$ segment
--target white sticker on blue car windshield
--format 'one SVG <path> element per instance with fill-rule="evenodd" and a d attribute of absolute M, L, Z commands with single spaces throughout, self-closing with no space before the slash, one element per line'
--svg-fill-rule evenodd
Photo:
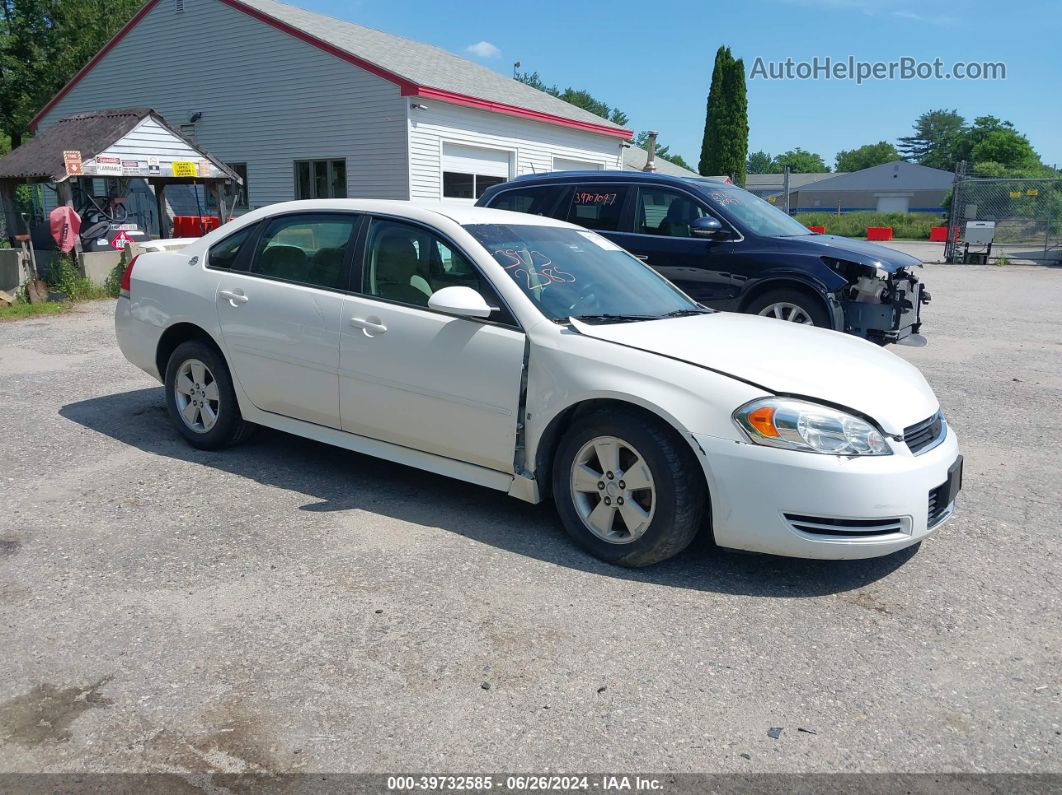
<path fill-rule="evenodd" d="M 605 238 L 592 232 L 588 231 L 579 230 L 578 234 L 596 245 L 600 248 L 607 251 L 623 251 L 622 247 L 617 245 Z"/>

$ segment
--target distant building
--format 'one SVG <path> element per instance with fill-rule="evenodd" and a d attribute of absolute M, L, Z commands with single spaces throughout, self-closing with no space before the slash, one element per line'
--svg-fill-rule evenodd
<path fill-rule="evenodd" d="M 747 174 L 745 188 L 757 196 L 768 200 L 781 206 L 783 202 L 781 198 L 784 190 L 784 175 L 780 173 L 771 174 Z M 837 176 L 837 173 L 823 172 L 819 173 L 790 173 L 790 194 L 811 183 Z"/>
<path fill-rule="evenodd" d="M 850 212 L 866 211 L 889 212 L 941 213 L 953 183 L 953 176 L 951 172 L 902 161 L 896 161 L 811 182 L 791 191 L 790 196 L 790 213 L 819 211 Z"/>
<path fill-rule="evenodd" d="M 953 173 L 902 161 L 895 161 L 853 172 L 823 173 L 790 173 L 790 213 L 831 211 L 850 212 L 868 211 L 887 212 L 914 212 L 937 213 L 943 211 L 943 204 L 952 187 Z M 751 174 L 747 176 L 746 189 L 780 207 L 784 206 L 784 174 Z"/>

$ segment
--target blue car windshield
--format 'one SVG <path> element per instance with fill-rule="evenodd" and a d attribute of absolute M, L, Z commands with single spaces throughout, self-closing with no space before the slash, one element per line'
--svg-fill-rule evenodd
<path fill-rule="evenodd" d="M 812 234 L 809 229 L 772 204 L 739 187 L 712 180 L 692 179 L 708 197 L 711 203 L 723 213 L 729 216 L 740 226 L 759 236 L 772 237 L 786 237 Z"/>
<path fill-rule="evenodd" d="M 548 318 L 556 322 L 566 321 L 572 317 L 589 322 L 603 323 L 648 320 L 707 312 L 662 277 L 620 247 L 596 233 L 581 229 L 533 225 L 473 224 L 464 227 L 502 266 L 508 275 Z"/>

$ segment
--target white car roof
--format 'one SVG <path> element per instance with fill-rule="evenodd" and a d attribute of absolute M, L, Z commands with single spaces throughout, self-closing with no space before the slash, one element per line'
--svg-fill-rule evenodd
<path fill-rule="evenodd" d="M 276 214 L 297 211 L 320 211 L 331 210 L 384 213 L 398 215 L 428 223 L 437 222 L 440 217 L 448 219 L 461 225 L 476 224 L 511 224 L 579 228 L 573 224 L 547 217 L 481 207 L 459 202 L 415 201 L 363 199 L 317 199 L 279 203 L 260 208 L 236 219 L 242 221 L 272 216 Z"/>

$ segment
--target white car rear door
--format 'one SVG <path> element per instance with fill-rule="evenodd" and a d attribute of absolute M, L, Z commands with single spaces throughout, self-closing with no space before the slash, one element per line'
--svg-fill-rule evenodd
<path fill-rule="evenodd" d="M 236 379 L 255 406 L 262 410 L 339 429 L 340 425 L 338 377 L 340 321 L 344 298 L 339 291 L 347 287 L 353 243 L 359 217 L 349 213 L 305 213 L 280 215 L 264 221 L 246 243 L 255 247 L 247 270 L 229 270 L 221 276 L 216 300 L 221 329 Z"/>

